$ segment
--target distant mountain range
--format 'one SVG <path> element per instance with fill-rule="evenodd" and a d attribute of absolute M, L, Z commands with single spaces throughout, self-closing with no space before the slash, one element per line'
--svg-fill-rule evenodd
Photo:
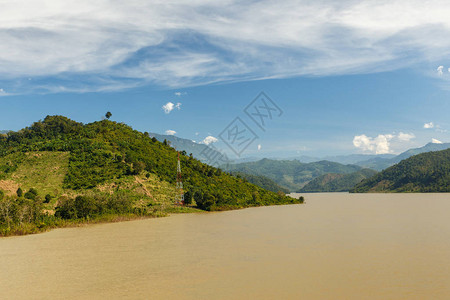
<path fill-rule="evenodd" d="M 415 155 L 433 151 L 441 151 L 450 148 L 450 143 L 429 143 L 422 147 L 410 149 L 398 155 L 387 154 L 379 155 L 356 154 L 335 156 L 328 156 L 323 159 L 310 156 L 301 156 L 291 160 L 283 159 L 259 159 L 255 157 L 240 158 L 227 167 L 223 165 L 224 170 L 238 174 L 252 183 L 273 191 L 327 192 L 346 191 L 350 190 L 363 180 L 375 175 L 377 173 L 371 170 L 381 171 Z M 188 154 L 192 153 L 195 158 L 207 163 L 211 163 L 204 154 L 206 149 L 211 156 L 220 155 L 218 151 L 204 144 L 200 144 L 188 139 L 181 138 L 171 135 L 165 135 L 150 133 L 149 135 L 161 141 L 167 140 L 176 149 L 180 151 L 185 150 Z M 367 188 L 369 190 L 380 190 L 380 186 Z M 358 189 L 364 190 L 361 185 Z"/>
<path fill-rule="evenodd" d="M 169 141 L 172 147 L 179 151 L 186 151 L 188 155 L 192 152 L 193 157 L 201 161 L 206 163 L 210 163 L 206 156 L 201 153 L 209 152 L 209 157 L 215 157 L 215 155 L 220 155 L 220 153 L 214 149 L 204 144 L 200 144 L 188 139 L 180 138 L 173 135 L 163 135 L 155 133 L 149 133 L 149 137 L 155 137 L 158 141 L 162 142 L 165 140 Z"/>
<path fill-rule="evenodd" d="M 450 192 L 450 149 L 437 151 L 418 154 L 401 161 L 397 164 L 388 168 L 372 177 L 364 180 L 355 186 L 352 192 Z"/>
<path fill-rule="evenodd" d="M 281 160 L 263 159 L 255 162 L 242 163 L 229 165 L 228 167 L 224 167 L 226 171 L 246 173 L 248 174 L 265 176 L 271 179 L 281 186 L 286 188 L 293 192 L 300 190 L 308 182 L 317 177 L 328 173 L 349 174 L 361 170 L 361 167 L 354 165 L 344 165 L 339 163 L 327 161 L 323 161 L 308 163 L 303 163 L 297 160 Z"/>
<path fill-rule="evenodd" d="M 379 156 L 364 161 L 360 161 L 355 164 L 365 168 L 368 168 L 380 171 L 389 167 L 397 163 L 414 155 L 427 152 L 444 150 L 450 148 L 450 143 L 444 143 L 440 144 L 436 143 L 429 143 L 424 146 L 419 148 L 414 148 L 406 151 L 394 157 L 390 158 L 384 158 Z"/>

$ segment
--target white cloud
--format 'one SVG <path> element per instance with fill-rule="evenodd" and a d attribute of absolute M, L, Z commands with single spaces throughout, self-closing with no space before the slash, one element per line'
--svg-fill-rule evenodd
<path fill-rule="evenodd" d="M 257 150 L 260 151 L 262 147 L 261 144 L 258 144 L 257 146 Z"/>
<path fill-rule="evenodd" d="M 443 142 L 434 138 L 432 138 L 432 143 L 437 144 L 442 144 Z"/>
<path fill-rule="evenodd" d="M 208 136 L 200 143 L 208 145 L 212 143 L 214 143 L 218 141 L 218 139 L 212 136 Z"/>
<path fill-rule="evenodd" d="M 402 68 L 422 62 L 437 61 L 447 58 L 450 51 L 450 2 L 438 0 L 423 1 L 415 0 L 370 1 L 306 1 L 286 0 L 281 2 L 272 0 L 252 1 L 227 0 L 223 1 L 198 0 L 194 1 L 173 0 L 162 5 L 147 0 L 123 1 L 110 1 L 68 0 L 63 2 L 43 0 L 16 0 L 3 3 L 0 18 L 0 80 L 12 83 L 7 89 L 12 93 L 27 91 L 65 92 L 112 91 L 154 83 L 165 86 L 180 87 L 227 81 L 236 81 L 311 75 L 319 76 L 377 72 Z M 206 47 L 197 47 L 190 42 L 193 37 Z M 57 84 L 45 79 L 58 76 Z M 32 77 L 33 81 L 19 80 Z"/>
<path fill-rule="evenodd" d="M 175 135 L 176 133 L 176 131 L 172 130 L 166 130 L 165 133 L 167 135 Z"/>
<path fill-rule="evenodd" d="M 397 138 L 401 141 L 407 142 L 410 141 L 410 140 L 415 138 L 415 135 L 412 133 L 406 133 L 400 132 L 397 137 L 399 137 Z"/>
<path fill-rule="evenodd" d="M 178 91 L 174 93 L 174 95 L 180 97 L 187 94 L 186 92 L 182 92 Z"/>
<path fill-rule="evenodd" d="M 383 135 L 379 135 L 375 138 L 368 137 L 364 134 L 359 136 L 355 136 L 353 140 L 353 145 L 358 148 L 364 151 L 372 152 L 376 154 L 384 154 L 392 152 L 390 149 L 390 144 L 389 142 L 394 136 L 390 134 Z"/>
<path fill-rule="evenodd" d="M 162 108 L 166 114 L 169 114 L 172 110 L 176 108 L 176 109 L 180 110 L 182 104 L 180 103 L 175 104 L 171 102 L 170 102 L 166 103 L 166 104 L 162 106 Z"/>
<path fill-rule="evenodd" d="M 444 67 L 443 66 L 439 66 L 437 69 L 438 76 L 439 74 L 440 76 L 443 75 L 443 69 Z"/>
<path fill-rule="evenodd" d="M 432 122 L 428 122 L 430 123 L 425 123 L 423 127 L 423 128 L 428 129 L 430 129 L 434 127 L 434 123 Z"/>

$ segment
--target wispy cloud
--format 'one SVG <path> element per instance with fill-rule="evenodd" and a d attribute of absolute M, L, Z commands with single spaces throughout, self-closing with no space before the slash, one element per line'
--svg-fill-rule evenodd
<path fill-rule="evenodd" d="M 158 5 L 152 1 L 136 0 L 131 2 L 78 0 L 61 3 L 42 0 L 17 0 L 3 3 L 0 18 L 0 83 L 11 93 L 23 92 L 108 91 L 139 86 L 151 83 L 172 87 L 192 86 L 216 82 L 250 80 L 308 75 L 323 76 L 339 74 L 369 73 L 396 69 L 422 62 L 441 61 L 450 54 L 450 3 L 438 0 L 424 1 L 413 0 L 373 1 L 313 1 L 301 2 L 293 0 L 280 1 L 240 1 L 236 0 L 214 1 L 205 0 L 189 1 L 177 0 Z M 32 82 L 26 79 L 33 76 Z"/>
<path fill-rule="evenodd" d="M 442 144 L 443 142 L 434 138 L 432 138 L 432 143 L 438 144 Z"/>
<path fill-rule="evenodd" d="M 165 133 L 167 135 L 175 135 L 176 133 L 176 131 L 172 130 L 166 130 Z"/>
<path fill-rule="evenodd" d="M 397 137 L 400 141 L 408 142 L 409 141 L 415 138 L 415 135 L 412 133 L 406 133 L 400 132 Z"/>

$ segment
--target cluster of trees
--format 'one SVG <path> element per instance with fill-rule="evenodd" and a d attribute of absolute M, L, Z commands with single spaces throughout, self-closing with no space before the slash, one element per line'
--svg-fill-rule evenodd
<path fill-rule="evenodd" d="M 55 216 L 64 219 L 79 219 L 94 218 L 102 215 L 115 214 L 126 214 L 128 213 L 142 215 L 149 215 L 154 211 L 147 206 L 141 207 L 136 207 L 131 199 L 126 196 L 126 194 L 121 193 L 117 193 L 112 195 L 80 195 L 74 198 L 64 198 L 59 201 L 56 209 Z"/>
<path fill-rule="evenodd" d="M 37 191 L 32 188 L 25 193 L 24 194 L 20 187 L 17 191 L 17 196 L 5 196 L 4 192 L 0 190 L 0 235 L 7 235 L 9 232 L 18 230 L 19 232 L 25 227 L 34 227 L 38 228 L 43 226 L 46 217 L 43 213 L 43 203 L 37 195 Z"/>

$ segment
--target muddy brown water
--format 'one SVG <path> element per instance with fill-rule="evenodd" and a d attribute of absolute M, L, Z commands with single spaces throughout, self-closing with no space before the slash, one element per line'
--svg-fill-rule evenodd
<path fill-rule="evenodd" d="M 324 193 L 320 194 L 306 194 L 306 204 L 299 205 L 264 207 L 217 213 L 175 215 L 167 218 L 151 219 L 55 230 L 42 234 L 0 239 L 0 299 L 450 299 L 450 194 L 367 194 Z"/>

